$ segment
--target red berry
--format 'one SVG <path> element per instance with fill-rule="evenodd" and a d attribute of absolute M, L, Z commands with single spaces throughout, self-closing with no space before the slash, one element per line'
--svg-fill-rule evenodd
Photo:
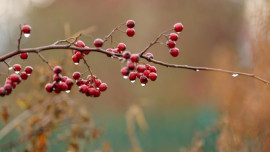
<path fill-rule="evenodd" d="M 156 73 L 157 71 L 155 66 L 149 66 L 149 68 L 148 69 L 152 72 Z"/>
<path fill-rule="evenodd" d="M 82 59 L 83 57 L 82 53 L 80 52 L 76 52 L 76 54 L 75 54 L 78 59 Z"/>
<path fill-rule="evenodd" d="M 29 75 L 32 73 L 33 69 L 31 66 L 26 66 L 28 67 L 25 67 L 24 71 Z"/>
<path fill-rule="evenodd" d="M 62 67 L 60 66 L 55 66 L 53 69 L 54 73 L 57 74 L 61 73 L 62 71 Z"/>
<path fill-rule="evenodd" d="M 75 54 L 72 56 L 73 63 L 74 62 L 76 64 L 78 64 L 80 60 Z"/>
<path fill-rule="evenodd" d="M 94 97 L 99 97 L 100 95 L 100 90 L 95 89 Z"/>
<path fill-rule="evenodd" d="M 175 41 L 169 40 L 167 42 L 167 46 L 170 48 L 174 48 L 176 44 Z"/>
<path fill-rule="evenodd" d="M 101 85 L 102 81 L 99 79 L 95 79 L 94 83 L 95 81 L 95 86 L 98 87 Z"/>
<path fill-rule="evenodd" d="M 153 72 L 151 72 L 148 77 L 151 81 L 155 81 L 157 77 L 157 74 Z"/>
<path fill-rule="evenodd" d="M 146 70 L 143 72 L 144 76 L 148 77 L 151 72 L 149 71 L 151 70 Z"/>
<path fill-rule="evenodd" d="M 144 74 L 137 72 L 136 75 L 137 73 L 137 78 L 141 79 L 139 78 Z"/>
<path fill-rule="evenodd" d="M 5 84 L 4 88 L 6 91 L 6 95 L 9 95 L 12 91 L 13 88 L 11 84 Z"/>
<path fill-rule="evenodd" d="M 79 86 L 79 91 L 83 93 L 87 93 L 88 91 L 88 87 L 86 85 L 83 85 Z"/>
<path fill-rule="evenodd" d="M 10 77 L 11 81 L 14 82 L 19 83 L 20 81 L 20 77 L 16 74 L 11 74 Z"/>
<path fill-rule="evenodd" d="M 53 91 L 53 84 L 49 83 L 47 84 L 46 84 L 45 88 L 48 93 L 49 91 L 49 93 Z"/>
<path fill-rule="evenodd" d="M 20 71 L 21 69 L 21 65 L 19 64 L 14 64 L 13 67 L 14 71 Z"/>
<path fill-rule="evenodd" d="M 147 77 L 146 76 L 142 76 L 140 77 L 140 81 L 142 84 L 146 84 L 148 81 Z"/>
<path fill-rule="evenodd" d="M 135 68 L 135 63 L 133 62 L 128 62 L 128 69 L 130 70 L 134 70 Z"/>
<path fill-rule="evenodd" d="M 135 33 L 135 30 L 133 28 L 129 28 L 126 30 L 126 33 L 129 37 L 133 37 Z"/>
<path fill-rule="evenodd" d="M 175 33 L 176 32 L 181 32 L 183 29 L 183 24 L 181 23 L 176 23 L 174 26 Z"/>
<path fill-rule="evenodd" d="M 26 80 L 28 77 L 27 73 L 25 72 L 21 72 L 20 76 L 22 80 Z"/>
<path fill-rule="evenodd" d="M 129 73 L 129 69 L 127 67 L 123 67 L 121 70 L 122 75 L 127 76 Z"/>
<path fill-rule="evenodd" d="M 125 51 L 123 54 L 123 58 L 128 59 L 131 57 L 131 53 L 129 51 Z"/>
<path fill-rule="evenodd" d="M 101 91 L 105 91 L 107 88 L 108 87 L 106 83 L 101 83 L 99 87 L 100 92 Z"/>
<path fill-rule="evenodd" d="M 89 95 L 93 96 L 95 94 L 96 90 L 95 88 L 89 88 L 88 91 Z"/>
<path fill-rule="evenodd" d="M 136 79 L 137 75 L 137 73 L 135 72 L 130 72 L 129 77 L 130 80 L 132 81 Z"/>
<path fill-rule="evenodd" d="M 79 40 L 74 44 L 78 47 L 85 47 L 85 43 L 83 41 Z"/>
<path fill-rule="evenodd" d="M 129 20 L 126 22 L 126 26 L 129 28 L 134 28 L 135 24 L 135 21 L 133 20 Z"/>
<path fill-rule="evenodd" d="M 59 74 L 54 74 L 53 76 L 53 80 L 57 82 L 61 81 L 62 80 L 62 76 Z"/>
<path fill-rule="evenodd" d="M 171 33 L 169 36 L 170 40 L 175 41 L 179 40 L 178 39 L 178 35 L 175 33 Z"/>
<path fill-rule="evenodd" d="M 140 59 L 138 54 L 132 54 L 130 58 L 132 62 L 138 62 L 139 60 Z"/>
<path fill-rule="evenodd" d="M 177 48 L 172 48 L 171 50 L 170 48 L 170 53 L 173 57 L 177 57 L 179 53 L 179 49 Z"/>
<path fill-rule="evenodd" d="M 149 59 L 153 59 L 154 57 L 152 53 L 146 53 L 146 55 Z"/>
<path fill-rule="evenodd" d="M 137 67 L 137 71 L 141 73 L 145 71 L 146 69 L 145 65 L 138 65 Z"/>
<path fill-rule="evenodd" d="M 22 28 L 22 32 L 28 34 L 31 32 L 31 26 L 27 25 L 23 25 Z"/>
<path fill-rule="evenodd" d="M 72 79 L 68 78 L 65 82 L 70 88 L 71 85 L 72 87 L 74 83 Z"/>
<path fill-rule="evenodd" d="M 124 43 L 120 43 L 119 42 L 118 47 L 119 52 L 124 51 L 126 49 L 126 45 Z"/>
<path fill-rule="evenodd" d="M 88 51 L 83 51 L 83 54 L 88 55 L 90 52 L 90 50 L 86 50 Z M 91 49 L 87 46 L 83 47 L 86 49 Z"/>
<path fill-rule="evenodd" d="M 109 48 L 105 50 L 107 51 L 105 52 L 109 52 L 112 53 L 114 51 L 110 48 Z M 111 57 L 111 55 L 109 54 L 106 55 L 109 57 Z"/>
<path fill-rule="evenodd" d="M 101 39 L 99 38 L 95 40 L 94 43 L 95 47 L 97 47 L 98 48 L 103 46 L 103 42 L 105 42 Z"/>
<path fill-rule="evenodd" d="M 28 53 L 26 52 L 24 52 L 20 54 L 20 58 L 24 60 L 28 58 Z"/>
<path fill-rule="evenodd" d="M 6 95 L 6 91 L 2 86 L 0 89 L 0 96 L 2 96 L 2 97 Z"/>
<path fill-rule="evenodd" d="M 61 79 L 61 82 L 67 82 L 65 81 L 69 78 L 67 76 L 63 76 Z"/>
<path fill-rule="evenodd" d="M 81 76 L 80 72 L 74 72 L 73 74 L 73 78 L 76 80 L 78 80 L 80 77 Z"/>
<path fill-rule="evenodd" d="M 64 82 L 59 84 L 61 84 L 61 89 L 62 91 L 66 91 L 68 89 L 68 85 Z"/>

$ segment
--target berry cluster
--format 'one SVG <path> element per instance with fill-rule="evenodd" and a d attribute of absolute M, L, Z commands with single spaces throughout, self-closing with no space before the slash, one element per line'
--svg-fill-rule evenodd
<path fill-rule="evenodd" d="M 132 37 L 135 35 L 135 28 L 134 30 L 135 25 L 135 21 L 133 20 L 128 20 L 126 23 L 127 28 L 126 32 L 127 36 Z"/>
<path fill-rule="evenodd" d="M 75 50 L 72 52 L 74 53 L 72 57 L 72 59 L 75 65 L 78 65 L 81 59 L 82 59 L 84 55 L 87 55 L 91 52 L 89 51 L 84 51 L 82 52 Z M 78 40 L 75 44 L 75 46 L 83 48 L 88 48 L 90 47 L 86 46 L 84 42 L 80 40 Z"/>
<path fill-rule="evenodd" d="M 177 57 L 179 53 L 179 49 L 174 46 L 176 46 L 176 42 L 178 39 L 178 34 L 180 34 L 181 33 L 183 29 L 183 25 L 181 23 L 177 23 L 174 25 L 174 29 L 176 33 L 171 33 L 169 34 L 169 38 L 167 42 L 166 43 L 168 47 L 170 50 L 169 49 L 170 54 L 174 57 Z"/>
<path fill-rule="evenodd" d="M 155 81 L 157 77 L 156 71 L 157 73 L 157 71 L 155 67 L 148 64 L 140 64 L 138 63 L 140 58 L 138 54 L 131 54 L 128 52 L 124 52 L 123 55 L 123 59 L 124 57 L 127 61 L 127 66 L 123 67 L 121 70 L 121 72 L 123 76 L 125 79 L 129 78 L 132 83 L 134 83 L 137 77 L 140 81 L 142 86 L 145 86 L 149 78 L 151 81 Z M 153 58 L 153 55 L 150 53 L 145 54 L 150 58 Z"/>
<path fill-rule="evenodd" d="M 95 97 L 99 97 L 101 93 L 101 92 L 106 91 L 108 86 L 107 85 L 106 83 L 102 83 L 102 81 L 95 76 L 88 75 L 86 80 L 82 78 L 80 72 L 74 72 L 73 75 L 73 77 L 76 81 L 76 83 L 79 87 L 79 91 L 87 96 Z"/>
<path fill-rule="evenodd" d="M 74 84 L 73 80 L 67 77 L 68 76 L 63 76 L 61 75 L 62 69 L 63 68 L 59 66 L 55 66 L 53 69 L 53 71 L 55 74 L 53 76 L 53 83 L 47 83 L 45 87 L 46 91 L 50 93 L 54 91 L 56 93 L 61 93 L 59 92 L 64 91 L 68 93 L 69 93 L 72 88 L 73 84 Z"/>
<path fill-rule="evenodd" d="M 28 76 L 32 74 L 33 68 L 30 66 L 25 67 L 24 71 L 20 72 L 21 70 L 21 65 L 17 64 L 16 63 L 13 67 L 13 68 L 15 72 L 16 73 L 11 74 L 10 76 L 6 78 L 5 85 L 2 87 L 0 87 L 0 96 L 4 96 L 9 95 L 12 91 L 12 90 L 16 88 L 17 85 L 21 83 L 22 80 L 27 80 Z"/>

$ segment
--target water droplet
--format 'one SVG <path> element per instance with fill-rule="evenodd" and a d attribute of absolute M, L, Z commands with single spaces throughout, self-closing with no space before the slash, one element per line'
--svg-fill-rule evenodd
<path fill-rule="evenodd" d="M 27 74 L 29 76 L 32 74 Z"/>
<path fill-rule="evenodd" d="M 135 81 L 136 80 L 131 80 L 131 83 L 134 83 Z"/>
<path fill-rule="evenodd" d="M 27 38 L 30 37 L 30 33 L 26 33 L 23 35 Z"/>
<path fill-rule="evenodd" d="M 70 90 L 66 90 L 66 93 L 70 93 Z"/>
<path fill-rule="evenodd" d="M 77 62 L 73 63 L 76 65 L 79 65 L 79 63 Z"/>
<path fill-rule="evenodd" d="M 12 67 L 7 68 L 10 70 L 11 70 L 14 68 Z"/>
<path fill-rule="evenodd" d="M 239 74 L 236 73 L 232 74 L 232 77 L 237 77 L 238 75 Z"/>
<path fill-rule="evenodd" d="M 182 32 L 177 32 L 175 33 L 180 34 Z"/>
<path fill-rule="evenodd" d="M 96 88 L 98 90 L 101 88 Z"/>
<path fill-rule="evenodd" d="M 196 69 L 196 72 L 199 72 L 199 69 Z"/>
<path fill-rule="evenodd" d="M 127 76 L 123 76 L 124 79 L 127 79 L 129 77 Z"/>
<path fill-rule="evenodd" d="M 16 74 L 20 73 L 18 72 L 20 71 L 15 71 Z"/>
<path fill-rule="evenodd" d="M 143 87 L 147 84 L 142 83 L 141 82 L 141 86 Z"/>

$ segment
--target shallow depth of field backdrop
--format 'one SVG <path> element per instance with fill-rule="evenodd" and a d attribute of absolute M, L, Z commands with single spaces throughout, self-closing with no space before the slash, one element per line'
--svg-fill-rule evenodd
<path fill-rule="evenodd" d="M 148 83 L 144 88 L 138 82 L 133 84 L 123 78 L 120 73 L 121 63 L 98 53 L 91 53 L 86 57 L 95 75 L 99 76 L 110 87 L 98 98 L 87 97 L 77 92 L 77 86 L 74 86 L 72 92 L 64 97 L 84 107 L 95 123 L 95 126 L 101 130 L 101 134 L 99 138 L 88 143 L 80 143 L 80 151 L 105 151 L 109 149 L 115 152 L 138 151 L 152 152 L 177 151 L 244 151 L 269 151 L 269 114 L 269 90 L 268 86 L 251 78 L 233 77 L 229 75 L 211 72 L 197 72 L 186 70 L 161 67 L 157 65 L 158 71 L 158 81 Z M 269 59 L 268 17 L 268 2 L 261 0 L 257 2 L 236 0 L 195 0 L 191 1 L 185 0 L 66 0 L 0 0 L 0 56 L 16 48 L 19 31 L 18 24 L 28 24 L 32 26 L 32 33 L 30 38 L 22 40 L 22 48 L 35 47 L 50 44 L 84 29 L 88 29 L 87 36 L 81 38 L 88 46 L 93 46 L 93 38 L 104 38 L 117 25 L 129 19 L 135 20 L 136 24 L 135 28 L 136 34 L 132 39 L 121 33 L 117 33 L 113 37 L 116 42 L 126 42 L 128 51 L 137 52 L 143 49 L 161 32 L 171 27 L 177 22 L 183 22 L 184 30 L 180 35 L 177 45 L 180 49 L 179 57 L 175 58 L 171 57 L 166 46 L 156 46 L 150 49 L 155 58 L 170 63 L 213 67 L 255 73 L 270 80 Z M 20 63 L 24 65 L 33 65 L 35 70 L 33 76 L 18 86 L 11 95 L 0 99 L 0 106 L 8 107 L 9 115 L 8 122 L 0 121 L 0 130 L 25 110 L 23 105 L 29 102 L 33 106 L 40 101 L 30 99 L 34 96 L 44 99 L 55 95 L 46 93 L 44 86 L 47 79 L 37 74 L 50 69 L 34 54 L 30 54 L 28 61 L 21 61 L 17 56 L 12 63 Z M 47 140 L 47 151 L 66 151 L 71 146 L 64 140 L 55 140 L 58 135 L 63 133 L 74 124 L 66 123 L 53 130 Z M 30 143 L 21 144 L 16 140 L 21 130 L 16 127 L 0 140 L 0 148 L 3 144 L 6 149 L 0 151 L 22 151 Z M 55 66 L 64 57 L 71 61 L 71 56 L 63 55 L 68 51 L 50 51 L 43 53 Z M 63 67 L 71 77 L 71 72 L 76 70 L 85 71 L 85 65 L 76 66 L 72 64 Z M 132 109 L 139 112 L 139 121 L 129 121 Z M 0 64 L 0 70 L 4 72 L 7 68 L 4 64 Z M 7 143 L 13 143 L 17 142 L 16 146 L 7 147 Z M 5 79 L 2 75 L 0 81 L 2 86 Z M 4 108 L 1 108 L 2 117 Z M 142 121 L 144 116 L 146 121 Z"/>

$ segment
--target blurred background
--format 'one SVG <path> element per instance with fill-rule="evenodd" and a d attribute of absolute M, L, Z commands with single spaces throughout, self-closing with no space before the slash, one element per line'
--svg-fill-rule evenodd
<path fill-rule="evenodd" d="M 97 53 L 91 53 L 86 58 L 91 66 L 94 74 L 108 84 L 109 89 L 98 98 L 89 98 L 77 92 L 76 85 L 70 94 L 61 95 L 49 94 L 45 92 L 44 86 L 49 80 L 50 72 L 48 67 L 34 54 L 30 54 L 28 60 L 22 61 L 17 57 L 13 59 L 12 63 L 19 63 L 24 66 L 33 64 L 36 71 L 31 78 L 17 87 L 11 95 L 0 99 L 3 120 L 0 124 L 0 147 L 5 151 L 21 151 L 33 145 L 33 141 L 15 140 L 23 135 L 25 122 L 29 123 L 30 115 L 3 135 L 3 129 L 25 111 L 32 110 L 32 114 L 44 118 L 39 112 L 43 110 L 41 103 L 46 100 L 72 102 L 69 109 L 82 107 L 100 131 L 99 138 L 90 143 L 83 143 L 79 142 L 77 151 L 113 151 L 117 152 L 136 151 L 153 151 L 157 152 L 170 151 L 267 151 L 267 143 L 270 142 L 269 133 L 269 87 L 262 83 L 251 78 L 239 77 L 234 78 L 230 75 L 203 71 L 196 72 L 187 70 L 162 67 L 157 65 L 158 73 L 157 81 L 148 83 L 146 87 L 141 87 L 138 82 L 133 84 L 121 77 L 120 69 L 124 64 Z M 132 39 L 121 33 L 113 34 L 113 40 L 117 42 L 123 42 L 127 44 L 127 49 L 134 53 L 142 50 L 161 32 L 172 27 L 176 22 L 183 22 L 184 30 L 180 35 L 177 45 L 181 52 L 177 58 L 172 58 L 165 46 L 154 46 L 149 51 L 153 53 L 156 59 L 170 63 L 212 67 L 254 73 L 270 80 L 269 60 L 268 11 L 269 2 L 265 0 L 259 0 L 255 2 L 251 0 L 206 0 L 202 1 L 172 0 L 167 1 L 157 0 L 72 0 L 0 0 L 0 56 L 16 48 L 20 24 L 29 24 L 32 28 L 31 37 L 22 39 L 22 48 L 26 48 L 47 45 L 86 29 L 87 33 L 80 38 L 88 45 L 92 47 L 94 38 L 104 38 L 113 28 L 129 19 L 136 20 L 135 35 Z M 63 125 L 55 125 L 50 134 L 46 134 L 46 151 L 75 151 L 71 141 L 61 140 L 55 142 L 55 138 L 74 127 L 77 122 L 69 121 Z M 81 64 L 77 66 L 71 63 L 71 57 L 64 51 L 54 51 L 41 53 L 49 60 L 52 65 L 58 65 L 62 61 L 69 60 L 63 65 L 66 75 L 71 76 L 73 71 L 85 71 L 85 65 Z M 8 70 L 5 64 L 0 64 L 1 72 Z M 35 111 L 30 109 L 39 103 L 41 108 Z M 0 80 L 2 86 L 6 78 L 2 76 Z"/>

